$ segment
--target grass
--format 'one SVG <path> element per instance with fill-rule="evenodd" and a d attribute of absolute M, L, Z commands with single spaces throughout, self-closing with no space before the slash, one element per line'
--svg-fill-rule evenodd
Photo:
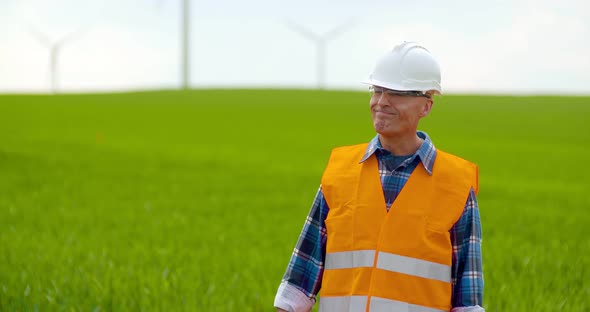
<path fill-rule="evenodd" d="M 0 311 L 272 311 L 273 298 L 314 195 L 331 147 L 369 141 L 373 136 L 368 109 L 368 93 L 280 90 L 204 90 L 185 92 L 153 92 L 122 94 L 42 96 L 38 95 L 0 95 Z M 484 240 L 485 308 L 489 311 L 588 311 L 590 307 L 590 196 L 589 170 L 586 163 L 590 157 L 590 97 L 565 97 L 449 96 L 437 98 L 433 113 L 423 121 L 421 128 L 429 133 L 437 147 L 480 164 L 480 203 Z"/>

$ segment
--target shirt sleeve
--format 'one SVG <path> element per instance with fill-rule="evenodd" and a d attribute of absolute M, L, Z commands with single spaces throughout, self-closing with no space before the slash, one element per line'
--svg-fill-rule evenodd
<path fill-rule="evenodd" d="M 484 287 L 482 261 L 481 246 L 482 235 L 480 218 L 477 199 L 474 190 L 471 189 L 462 215 L 451 229 L 450 234 L 453 250 L 452 275 L 452 300 L 453 312 L 484 311 L 482 307 L 483 303 L 483 291 Z"/>
<path fill-rule="evenodd" d="M 325 251 L 327 234 L 326 233 L 325 218 L 328 212 L 328 206 L 324 197 L 321 186 L 320 186 L 291 257 L 288 266 L 276 295 L 274 305 L 279 308 L 289 311 L 309 311 L 315 303 L 315 298 L 320 289 L 324 268 Z"/>

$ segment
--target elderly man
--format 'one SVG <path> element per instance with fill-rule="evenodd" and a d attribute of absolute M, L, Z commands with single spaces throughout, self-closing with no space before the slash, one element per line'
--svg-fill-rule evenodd
<path fill-rule="evenodd" d="M 428 50 L 414 42 L 404 42 L 382 57 L 377 63 L 368 80 L 372 94 L 370 106 L 373 123 L 377 136 L 368 143 L 334 149 L 322 178 L 321 185 L 276 296 L 274 305 L 280 311 L 310 311 L 321 286 L 320 312 L 388 311 L 419 312 L 450 311 L 457 312 L 482 311 L 483 283 L 481 256 L 481 228 L 476 195 L 478 191 L 478 170 L 475 164 L 435 148 L 427 134 L 417 130 L 420 119 L 428 115 L 433 107 L 433 95 L 441 93 L 439 65 Z"/>

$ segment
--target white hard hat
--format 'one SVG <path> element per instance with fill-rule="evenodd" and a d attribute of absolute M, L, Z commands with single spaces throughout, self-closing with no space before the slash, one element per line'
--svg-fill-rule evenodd
<path fill-rule="evenodd" d="M 442 93 L 440 82 L 441 82 L 440 68 L 438 63 L 427 49 L 414 42 L 403 42 L 379 59 L 368 79 L 362 82 L 363 83 L 399 91 L 420 91 L 424 92 L 433 91 L 438 94 Z"/>

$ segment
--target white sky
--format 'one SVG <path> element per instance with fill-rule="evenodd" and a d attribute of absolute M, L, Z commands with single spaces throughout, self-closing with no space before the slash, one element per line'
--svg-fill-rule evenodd
<path fill-rule="evenodd" d="M 443 73 L 443 92 L 526 93 L 561 93 L 590 94 L 590 2 L 581 0 L 549 1 L 502 0 L 498 1 L 390 1 L 315 0 L 282 1 L 274 0 L 192 0 L 192 71 L 191 86 L 196 87 L 298 87 L 311 88 L 317 86 L 315 45 L 288 27 L 286 21 L 291 20 L 318 34 L 323 34 L 343 24 L 352 23 L 348 29 L 328 42 L 326 48 L 326 84 L 329 89 L 366 89 L 358 82 L 368 75 L 377 57 L 403 40 L 419 41 L 439 59 Z M 59 56 L 59 86 L 62 91 L 90 91 L 167 88 L 180 86 L 180 0 L 0 0 L 0 92 L 45 92 L 49 90 L 49 49 L 31 35 L 30 28 L 38 28 L 54 42 L 71 32 L 82 30 L 82 34 L 63 47 Z"/>

